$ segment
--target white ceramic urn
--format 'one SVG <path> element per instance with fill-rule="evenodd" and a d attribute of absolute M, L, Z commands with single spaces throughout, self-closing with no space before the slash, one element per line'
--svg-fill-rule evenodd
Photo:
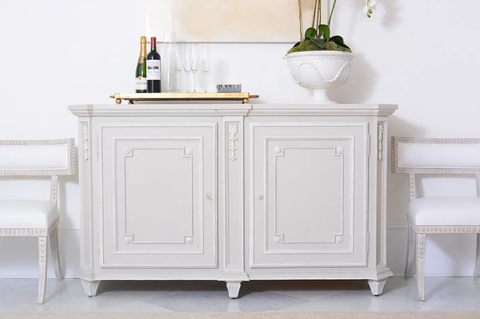
<path fill-rule="evenodd" d="M 304 88 L 311 90 L 313 94 L 312 99 L 306 103 L 327 104 L 337 103 L 330 100 L 327 95 L 328 90 L 340 86 L 347 81 L 350 73 L 350 69 L 354 54 L 347 52 L 323 50 L 325 51 L 307 51 L 290 53 L 285 57 L 292 80 L 297 84 Z"/>

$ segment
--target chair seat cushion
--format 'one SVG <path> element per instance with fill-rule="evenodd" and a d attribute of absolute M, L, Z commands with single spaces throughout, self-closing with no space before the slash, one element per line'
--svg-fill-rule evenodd
<path fill-rule="evenodd" d="M 415 199 L 410 202 L 408 208 L 408 214 L 410 219 L 417 225 L 440 225 L 467 226 L 480 225 L 480 198 L 476 197 L 425 197 Z"/>
<path fill-rule="evenodd" d="M 58 219 L 58 210 L 56 205 L 52 202 L 39 200 L 0 200 L 0 228 L 47 228 Z"/>

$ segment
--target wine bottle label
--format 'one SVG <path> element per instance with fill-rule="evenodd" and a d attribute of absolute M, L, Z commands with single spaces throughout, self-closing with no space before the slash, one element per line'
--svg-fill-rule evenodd
<path fill-rule="evenodd" d="M 146 57 L 142 56 L 140 56 L 138 62 L 140 64 L 141 64 L 145 63 L 146 59 Z"/>
<path fill-rule="evenodd" d="M 147 90 L 147 78 L 145 77 L 140 76 L 136 77 L 135 85 L 135 89 L 138 90 Z"/>
<path fill-rule="evenodd" d="M 161 61 L 159 60 L 147 60 L 147 79 L 150 80 L 160 80 L 161 78 L 160 65 Z"/>

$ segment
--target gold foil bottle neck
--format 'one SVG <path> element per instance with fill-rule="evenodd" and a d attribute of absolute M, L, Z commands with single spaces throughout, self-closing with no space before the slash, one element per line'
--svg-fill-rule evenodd
<path fill-rule="evenodd" d="M 146 45 L 147 43 L 147 38 L 145 36 L 141 36 L 141 43 L 140 56 L 139 63 L 144 63 L 147 55 Z"/>

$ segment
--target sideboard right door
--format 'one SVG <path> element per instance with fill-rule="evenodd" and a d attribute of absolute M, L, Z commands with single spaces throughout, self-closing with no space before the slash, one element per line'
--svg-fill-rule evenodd
<path fill-rule="evenodd" d="M 296 121 L 280 122 L 257 122 L 253 121 L 249 123 L 248 181 L 248 211 L 250 252 L 249 250 L 249 268 L 335 267 L 367 267 L 368 227 L 368 169 L 369 143 L 368 123 L 349 122 L 345 123 L 321 123 Z"/>

